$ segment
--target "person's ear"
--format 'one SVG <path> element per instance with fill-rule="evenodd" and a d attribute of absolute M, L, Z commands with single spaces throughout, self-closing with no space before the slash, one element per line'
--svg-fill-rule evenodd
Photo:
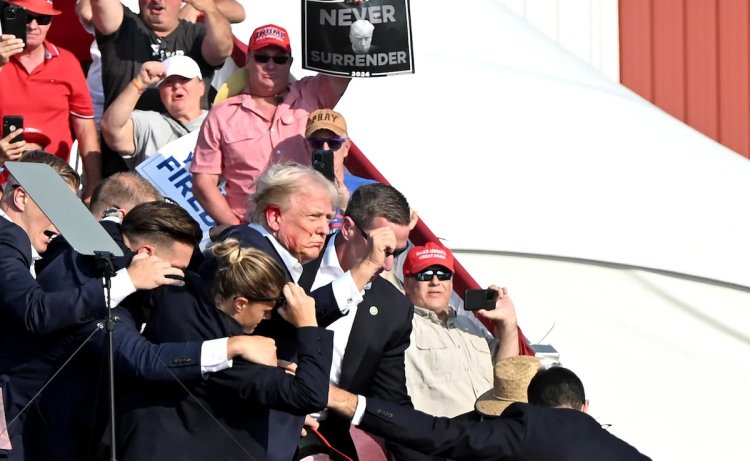
<path fill-rule="evenodd" d="M 589 407 L 589 401 L 587 398 L 582 405 L 581 407 L 581 411 L 585 413 L 588 413 Z"/>
<path fill-rule="evenodd" d="M 144 253 L 150 256 L 154 255 L 154 250 L 152 246 L 150 245 L 141 245 L 136 252 L 136 254 L 144 254 Z"/>
<path fill-rule="evenodd" d="M 27 193 L 23 187 L 18 186 L 13 189 L 13 203 L 16 208 L 21 212 L 25 211 L 27 202 L 29 198 Z"/>
<path fill-rule="evenodd" d="M 240 312 L 247 306 L 248 302 L 249 302 L 247 298 L 243 296 L 237 296 L 233 299 L 232 308 L 232 312 L 236 314 Z"/>
<path fill-rule="evenodd" d="M 206 85 L 204 80 L 200 80 L 201 92 L 200 91 L 201 97 L 205 94 L 206 89 Z"/>
<path fill-rule="evenodd" d="M 352 239 L 356 234 L 357 230 L 356 225 L 351 217 L 345 216 L 343 219 L 341 227 L 339 231 L 344 239 L 344 240 L 348 241 Z"/>
<path fill-rule="evenodd" d="M 281 225 L 280 222 L 282 217 L 282 213 L 279 207 L 275 205 L 270 205 L 266 207 L 265 213 L 265 217 L 268 228 L 276 233 L 280 229 Z"/>

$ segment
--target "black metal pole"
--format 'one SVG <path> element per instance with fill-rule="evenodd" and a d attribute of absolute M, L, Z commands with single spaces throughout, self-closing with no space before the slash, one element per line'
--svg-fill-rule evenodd
<path fill-rule="evenodd" d="M 115 272 L 112 260 L 113 255 L 108 252 L 95 252 L 95 256 L 97 260 L 97 265 L 104 277 L 104 285 L 106 293 L 107 315 L 105 322 L 105 327 L 107 331 L 108 345 L 108 370 L 109 392 L 110 432 L 110 461 L 116 461 L 116 428 L 114 366 L 114 348 L 113 335 L 116 319 L 113 315 L 111 301 L 111 277 L 115 275 Z"/>

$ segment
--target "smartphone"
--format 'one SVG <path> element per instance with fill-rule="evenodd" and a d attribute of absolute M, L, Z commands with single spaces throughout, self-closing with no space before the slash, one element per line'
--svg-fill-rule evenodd
<path fill-rule="evenodd" d="M 470 289 L 465 291 L 464 305 L 464 309 L 468 311 L 475 311 L 483 309 L 488 310 L 494 310 L 496 302 L 498 298 L 498 291 L 491 289 Z"/>
<path fill-rule="evenodd" d="M 313 152 L 312 157 L 312 164 L 313 168 L 325 176 L 329 180 L 333 182 L 335 181 L 334 164 L 334 152 L 331 150 L 318 149 Z"/>
<path fill-rule="evenodd" d="M 20 128 L 23 128 L 23 117 L 15 115 L 7 115 L 3 117 L 3 129 L 2 138 L 6 137 L 14 131 Z M 13 143 L 23 140 L 23 132 L 21 134 L 12 139 L 10 142 Z"/>
<path fill-rule="evenodd" d="M 26 44 L 26 23 L 27 15 L 25 9 L 14 5 L 8 5 L 3 9 L 1 18 L 0 18 L 3 34 L 11 34 L 20 39 Z"/>

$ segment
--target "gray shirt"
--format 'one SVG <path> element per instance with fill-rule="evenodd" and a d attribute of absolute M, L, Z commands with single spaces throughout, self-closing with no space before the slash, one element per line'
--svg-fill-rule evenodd
<path fill-rule="evenodd" d="M 203 110 L 200 116 L 194 120 L 186 123 L 180 123 L 167 114 L 153 111 L 146 111 L 136 110 L 131 113 L 133 123 L 135 151 L 132 161 L 132 167 L 136 166 L 168 143 L 200 128 L 209 111 Z"/>

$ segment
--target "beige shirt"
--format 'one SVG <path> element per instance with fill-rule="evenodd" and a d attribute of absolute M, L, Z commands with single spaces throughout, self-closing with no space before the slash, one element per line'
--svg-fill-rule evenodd
<path fill-rule="evenodd" d="M 447 322 L 442 322 L 434 312 L 415 306 L 415 314 L 412 321 L 413 327 L 410 339 L 410 345 L 405 354 L 405 364 L 407 388 L 415 409 L 439 416 L 453 417 L 473 410 L 476 398 L 493 386 L 493 361 L 498 343 L 496 339 L 491 337 L 487 338 L 479 327 L 463 316 L 456 316 L 453 308 Z"/>

